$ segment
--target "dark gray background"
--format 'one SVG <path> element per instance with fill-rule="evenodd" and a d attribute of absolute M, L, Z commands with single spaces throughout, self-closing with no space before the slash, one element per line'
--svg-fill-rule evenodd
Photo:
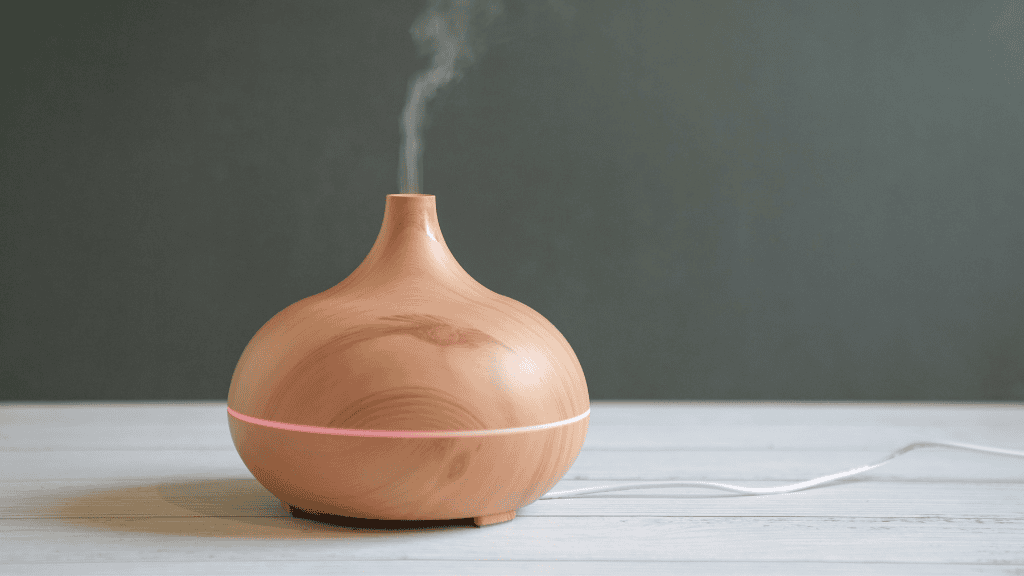
<path fill-rule="evenodd" d="M 504 16 L 488 31 L 489 47 L 478 64 L 431 103 L 424 162 L 425 192 L 436 195 L 441 228 L 456 259 L 479 281 L 540 311 L 562 331 L 577 352 L 594 399 L 831 399 L 1024 400 L 1024 1 L 634 2 L 507 2 Z M 400 115 L 410 77 L 428 61 L 417 53 L 407 30 L 424 5 L 418 2 L 134 2 L 3 3 L 1 239 L 0 399 L 225 399 L 236 360 L 256 329 L 286 305 L 336 284 L 358 265 L 376 238 L 386 194 L 396 192 Z"/>

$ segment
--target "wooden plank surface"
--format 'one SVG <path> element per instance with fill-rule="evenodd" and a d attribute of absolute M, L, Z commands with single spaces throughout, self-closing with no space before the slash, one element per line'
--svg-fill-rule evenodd
<path fill-rule="evenodd" d="M 620 576 L 639 574 L 646 576 L 677 576 L 681 574 L 692 574 L 706 576 L 854 576 L 859 575 L 882 576 L 974 576 L 1021 575 L 1020 567 L 1010 565 L 909 563 L 778 562 L 772 561 L 743 562 L 583 561 L 539 561 L 463 560 L 459 561 L 431 560 L 306 560 L 298 563 L 290 560 L 251 561 L 141 562 L 95 562 L 67 564 L 9 564 L 4 566 L 4 574 L 14 576 L 66 575 L 73 574 L 82 576 L 132 574 L 173 575 L 226 575 L 305 574 L 319 576 L 327 574 L 464 575 L 527 576 L 567 575 Z"/>
<path fill-rule="evenodd" d="M 930 449 L 911 453 L 859 479 L 788 495 L 739 497 L 697 488 L 668 488 L 604 494 L 564 500 L 542 500 L 522 509 L 514 521 L 485 528 L 450 526 L 425 529 L 373 530 L 333 526 L 286 516 L 276 500 L 251 477 L 231 445 L 223 403 L 111 404 L 97 405 L 0 405 L 0 573 L 345 573 L 620 574 L 641 571 L 651 574 L 1024 574 L 1024 459 Z M 917 440 L 955 440 L 1024 450 L 1024 405 L 749 403 L 594 403 L 588 440 L 578 460 L 555 491 L 636 480 L 717 480 L 765 486 L 805 479 L 874 461 L 900 445 Z"/>
<path fill-rule="evenodd" d="M 694 488 L 667 488 L 591 495 L 572 499 L 540 500 L 519 510 L 518 516 L 660 516 L 906 518 L 974 518 L 1024 520 L 1024 483 L 931 483 L 923 488 L 921 482 L 883 482 L 867 479 L 790 494 L 767 496 L 724 495 Z M 0 519 L 132 517 L 289 517 L 277 500 L 251 477 L 239 477 L 155 482 L 120 480 L 115 484 L 109 481 L 40 481 L 4 483 L 5 500 L 0 501 Z M 573 489 L 606 484 L 593 481 L 563 481 L 555 489 Z M 772 485 L 762 481 L 750 481 L 751 486 Z"/>
<path fill-rule="evenodd" d="M 723 517 L 554 517 L 521 517 L 486 530 L 462 525 L 400 532 L 389 530 L 357 530 L 285 518 L 165 517 L 112 517 L 76 519 L 0 519 L 0 535 L 8 544 L 0 555 L 3 562 L 21 563 L 39 562 L 62 556 L 93 561 L 193 562 L 214 557 L 227 561 L 288 560 L 393 560 L 412 558 L 429 560 L 596 561 L 808 561 L 910 563 L 1024 564 L 1024 521 L 974 518 L 925 521 L 919 519 Z"/>
<path fill-rule="evenodd" d="M 858 451 L 794 450 L 776 451 L 714 450 L 698 451 L 588 450 L 584 448 L 564 480 L 638 481 L 643 480 L 716 480 L 725 481 L 770 480 L 779 483 L 793 482 L 866 464 L 884 457 L 889 451 Z M 249 476 L 248 472 L 235 450 L 155 450 L 151 451 L 107 450 L 0 451 L 0 482 L 61 479 L 76 480 L 112 478 L 228 477 Z M 876 480 L 962 481 L 992 482 L 1022 480 L 1022 462 L 1012 458 L 937 449 L 923 449 L 906 455 L 864 476 Z"/>

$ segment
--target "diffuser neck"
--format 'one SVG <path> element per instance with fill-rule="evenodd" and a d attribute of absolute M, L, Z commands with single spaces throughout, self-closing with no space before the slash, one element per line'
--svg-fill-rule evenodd
<path fill-rule="evenodd" d="M 386 197 L 385 212 L 381 228 L 375 243 L 361 265 L 344 281 L 336 287 L 378 289 L 387 284 L 408 283 L 422 289 L 463 286 L 468 283 L 479 286 L 462 268 L 448 249 L 438 223 L 435 200 L 435 196 L 422 194 L 391 194 Z"/>
<path fill-rule="evenodd" d="M 427 239 L 446 248 L 437 220 L 435 196 L 420 194 L 389 194 L 386 198 L 385 214 L 379 234 L 371 253 L 379 248 L 386 250 L 395 248 L 402 243 L 420 244 Z"/>

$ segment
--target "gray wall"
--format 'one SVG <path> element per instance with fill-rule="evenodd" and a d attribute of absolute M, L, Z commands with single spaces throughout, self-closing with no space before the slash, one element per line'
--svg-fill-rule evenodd
<path fill-rule="evenodd" d="M 526 303 L 549 318 L 574 345 L 594 398 L 1024 400 L 1024 2 L 905 1 L 897 2 L 508 2 L 481 62 L 431 104 L 424 162 L 425 191 L 436 195 L 441 225 L 454 256 L 485 286 Z M 425 65 L 407 34 L 420 2 L 166 2 L 3 4 L 2 151 L 0 209 L 0 399 L 224 399 L 236 360 L 254 331 L 286 305 L 336 284 L 357 266 L 375 240 L 386 194 L 396 192 L 400 113 L 411 74 Z"/>

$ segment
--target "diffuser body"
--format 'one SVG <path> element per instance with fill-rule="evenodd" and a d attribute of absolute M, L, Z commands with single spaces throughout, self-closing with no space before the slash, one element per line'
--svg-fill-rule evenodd
<path fill-rule="evenodd" d="M 526 305 L 488 290 L 462 269 L 448 249 L 438 226 L 434 195 L 398 194 L 387 197 L 383 224 L 375 244 L 360 266 L 337 286 L 288 306 L 266 323 L 246 346 L 233 374 L 228 400 L 230 434 L 242 459 L 257 480 L 281 501 L 306 512 L 385 520 L 431 520 L 475 518 L 479 524 L 513 518 L 515 510 L 534 501 L 557 483 L 576 459 L 584 441 L 589 417 L 589 398 L 582 368 L 568 343 L 552 324 Z"/>

